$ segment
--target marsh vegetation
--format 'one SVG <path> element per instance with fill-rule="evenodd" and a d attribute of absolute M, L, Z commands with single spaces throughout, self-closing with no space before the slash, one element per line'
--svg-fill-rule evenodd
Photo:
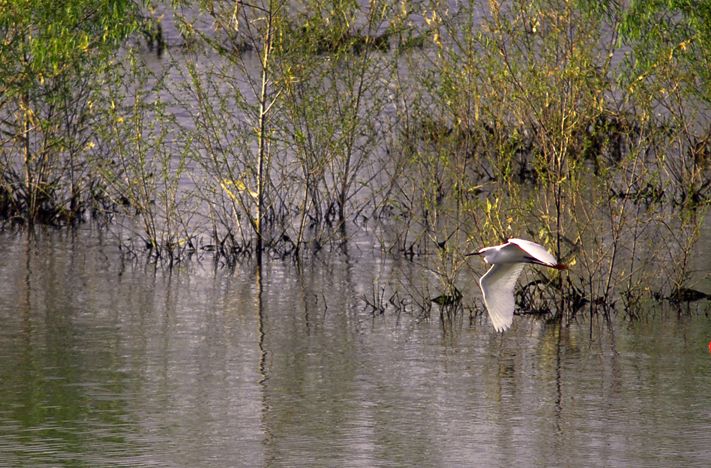
<path fill-rule="evenodd" d="M 711 54 L 709 12 L 681 1 L 632 3 L 550 0 L 494 2 L 264 0 L 259 2 L 178 1 L 158 2 L 72 0 L 64 10 L 45 0 L 8 0 L 0 10 L 0 210 L 6 228 L 35 229 L 39 224 L 70 228 L 86 221 L 101 224 L 130 255 L 143 255 L 169 266 L 202 255 L 226 263 L 271 257 L 307 261 L 317 255 L 337 255 L 354 237 L 365 238 L 384 252 L 421 264 L 437 277 L 439 294 L 405 289 L 384 298 L 377 284 L 364 302 L 375 311 L 404 308 L 425 316 L 435 306 L 450 315 L 463 310 L 457 282 L 473 246 L 489 245 L 513 236 L 533 238 L 572 266 L 564 275 L 541 272 L 530 278 L 519 299 L 530 308 L 559 317 L 620 311 L 635 317 L 646 301 L 684 297 L 693 287 L 691 257 L 709 206 L 711 145 L 709 73 Z M 167 21 L 175 33 L 173 42 L 164 40 Z"/>

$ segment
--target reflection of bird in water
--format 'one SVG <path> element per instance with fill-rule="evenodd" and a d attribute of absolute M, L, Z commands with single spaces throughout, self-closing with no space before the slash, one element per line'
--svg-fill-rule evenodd
<path fill-rule="evenodd" d="M 517 280 L 525 264 L 532 264 L 541 265 L 561 270 L 567 269 L 567 265 L 562 264 L 542 246 L 530 241 L 512 238 L 507 243 L 491 247 L 486 247 L 467 255 L 482 255 L 486 263 L 493 265 L 486 274 L 482 276 L 479 282 L 490 318 L 496 331 L 504 331 L 512 325 L 515 302 L 513 292 Z"/>

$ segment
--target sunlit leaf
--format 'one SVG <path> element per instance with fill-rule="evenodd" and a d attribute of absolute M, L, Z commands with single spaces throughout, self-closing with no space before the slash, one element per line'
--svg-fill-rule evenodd
<path fill-rule="evenodd" d="M 233 189 L 238 192 L 245 192 L 251 197 L 256 199 L 258 196 L 257 192 L 248 189 L 243 181 L 237 180 L 223 179 L 220 184 L 223 189 L 234 201 L 239 200 Z"/>

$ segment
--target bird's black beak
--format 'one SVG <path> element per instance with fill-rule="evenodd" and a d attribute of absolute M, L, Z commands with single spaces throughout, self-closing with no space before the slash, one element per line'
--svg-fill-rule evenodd
<path fill-rule="evenodd" d="M 471 256 L 481 255 L 483 253 L 480 251 L 477 251 L 473 252 L 465 254 L 466 257 Z"/>

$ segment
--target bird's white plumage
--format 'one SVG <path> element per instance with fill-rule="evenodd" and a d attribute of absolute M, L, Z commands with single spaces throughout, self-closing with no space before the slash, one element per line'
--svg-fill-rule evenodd
<path fill-rule="evenodd" d="M 512 238 L 508 242 L 520 248 L 531 257 L 548 266 L 553 266 L 557 264 L 556 258 L 552 255 L 542 246 L 534 242 L 522 239 Z"/>
<path fill-rule="evenodd" d="M 514 288 L 517 280 L 525 264 L 529 263 L 536 264 L 558 269 L 566 269 L 567 265 L 559 264 L 554 256 L 549 253 L 544 247 L 534 242 L 515 238 L 511 238 L 507 243 L 491 247 L 482 248 L 476 254 L 482 256 L 486 263 L 493 265 L 481 278 L 479 282 L 483 295 L 485 305 L 488 311 L 494 328 L 498 331 L 503 331 L 509 328 L 512 324 L 515 305 L 514 294 Z"/>
<path fill-rule="evenodd" d="M 503 331 L 509 328 L 512 323 L 515 304 L 514 297 L 514 288 L 517 280 L 520 275 L 525 264 L 523 263 L 499 263 L 492 266 L 485 275 L 482 276 L 479 282 L 483 294 L 485 305 L 489 313 L 490 318 L 496 331 Z"/>

